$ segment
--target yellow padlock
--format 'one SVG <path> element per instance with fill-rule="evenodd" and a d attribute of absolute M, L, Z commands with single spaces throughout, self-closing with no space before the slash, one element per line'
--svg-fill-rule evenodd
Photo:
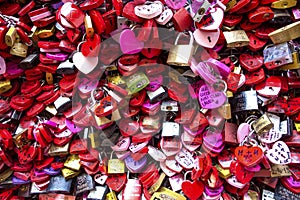
<path fill-rule="evenodd" d="M 110 189 L 110 191 L 106 196 L 106 200 L 118 200 L 118 199 L 114 191 Z"/>
<path fill-rule="evenodd" d="M 108 174 L 121 174 L 125 172 L 125 165 L 124 161 L 121 160 L 116 158 L 117 159 L 113 159 L 112 157 L 114 152 L 112 152 L 111 155 L 110 159 L 108 161 Z"/>
<path fill-rule="evenodd" d="M 67 159 L 64 164 L 64 166 L 70 169 L 75 171 L 79 171 L 81 166 L 80 164 L 80 160 L 78 155 L 77 154 L 73 154 L 71 155 L 67 158 Z"/>
<path fill-rule="evenodd" d="M 20 43 L 15 43 L 10 50 L 10 54 L 13 55 L 21 57 L 24 57 L 24 59 L 27 55 L 28 46 L 24 44 Z"/>
<path fill-rule="evenodd" d="M 6 45 L 12 47 L 16 41 L 17 33 L 15 27 L 11 26 L 10 27 L 5 36 L 5 41 Z"/>
<path fill-rule="evenodd" d="M 55 31 L 55 26 L 51 26 L 50 28 L 46 28 L 42 29 L 37 32 L 37 36 L 40 38 L 48 38 L 52 36 L 53 36 L 53 35 Z"/>
<path fill-rule="evenodd" d="M 256 133 L 260 135 L 260 134 L 270 131 L 270 129 L 274 126 L 272 122 L 269 118 L 267 114 L 265 114 L 263 115 L 253 123 L 253 128 Z"/>
<path fill-rule="evenodd" d="M 280 9 L 286 9 L 296 6 L 297 2 L 297 0 L 279 0 L 277 1 L 276 1 L 271 4 L 271 8 Z"/>
<path fill-rule="evenodd" d="M 62 175 L 63 175 L 65 179 L 71 179 L 77 176 L 82 172 L 78 171 L 75 171 L 68 168 L 63 168 L 62 171 Z"/>
<path fill-rule="evenodd" d="M 10 80 L 3 80 L 5 81 L 0 81 L 0 94 L 4 93 L 11 89 L 12 88 Z"/>
<path fill-rule="evenodd" d="M 63 146 L 58 146 L 54 144 L 51 144 L 50 148 L 48 152 L 49 155 L 52 156 L 64 156 L 68 155 L 68 151 L 69 149 L 70 143 L 68 143 Z"/>

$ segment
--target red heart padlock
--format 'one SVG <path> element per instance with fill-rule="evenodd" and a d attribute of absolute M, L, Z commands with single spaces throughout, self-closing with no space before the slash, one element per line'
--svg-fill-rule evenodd
<path fill-rule="evenodd" d="M 84 140 L 79 139 L 75 140 L 71 143 L 70 148 L 70 153 L 73 154 L 82 154 L 87 153 L 88 149 L 87 151 L 87 141 L 85 140 Z"/>
<path fill-rule="evenodd" d="M 106 183 L 109 187 L 110 188 L 114 191 L 116 192 L 120 192 L 125 185 L 126 183 L 127 178 L 125 173 L 121 174 L 118 174 L 111 176 L 108 177 L 106 181 Z"/>
<path fill-rule="evenodd" d="M 258 54 L 252 54 L 244 53 L 240 55 L 239 59 L 241 66 L 247 70 L 247 71 L 252 72 L 257 70 L 263 66 L 263 57 Z"/>
<path fill-rule="evenodd" d="M 80 4 L 79 7 L 83 10 L 91 10 L 96 8 L 103 4 L 104 0 L 86 0 L 86 1 Z"/>
<path fill-rule="evenodd" d="M 89 56 L 93 57 L 94 56 L 98 56 L 100 49 L 101 37 L 97 34 L 93 34 L 95 35 L 91 38 L 87 38 L 87 41 L 82 44 L 82 46 L 81 51 L 83 55 L 87 57 Z"/>
<path fill-rule="evenodd" d="M 260 1 L 258 0 L 252 0 L 252 1 L 242 8 L 236 12 L 236 13 L 240 15 L 241 14 L 247 13 L 252 10 L 254 9 L 259 5 Z"/>
<path fill-rule="evenodd" d="M 246 184 L 246 183 L 251 181 L 255 174 L 255 172 L 247 171 L 241 164 L 237 164 L 236 168 L 236 172 L 235 175 L 238 181 L 242 183 L 242 184 Z"/>
<path fill-rule="evenodd" d="M 48 166 L 54 161 L 54 157 L 48 157 L 46 158 L 42 161 L 36 161 L 34 162 L 34 166 L 36 169 L 41 170 Z"/>
<path fill-rule="evenodd" d="M 30 107 L 30 109 L 26 112 L 26 116 L 31 117 L 32 117 L 36 116 L 40 113 L 45 109 L 45 105 L 42 103 L 35 103 L 34 105 Z"/>
<path fill-rule="evenodd" d="M 276 97 L 278 96 L 281 90 L 281 83 L 280 79 L 275 76 L 270 76 L 263 82 L 255 86 L 255 88 L 259 95 L 269 98 Z"/>
<path fill-rule="evenodd" d="M 68 28 L 79 28 L 80 25 L 83 24 L 84 20 L 84 16 L 85 16 L 82 10 L 76 5 L 70 2 L 66 2 L 61 8 L 60 12 L 61 20 L 65 20 L 72 26 Z"/>
<path fill-rule="evenodd" d="M 200 198 L 204 191 L 204 184 L 200 181 L 196 180 L 192 182 L 193 181 L 186 180 L 184 181 L 183 181 L 181 185 L 182 191 L 188 198 L 192 200 L 196 200 Z"/>
<path fill-rule="evenodd" d="M 232 7 L 229 11 L 229 13 L 233 13 L 238 11 L 245 7 L 246 6 L 250 3 L 250 0 L 242 0 L 240 1 Z"/>
<path fill-rule="evenodd" d="M 132 106 L 136 107 L 140 107 L 144 102 L 146 98 L 146 90 L 141 90 L 141 91 L 134 95 L 134 97 L 130 99 L 129 105 L 130 104 Z"/>
<path fill-rule="evenodd" d="M 117 108 L 117 104 L 115 100 L 110 96 L 107 96 L 100 100 L 99 104 L 98 105 L 95 109 L 95 114 L 99 117 L 106 116 L 112 114 L 112 112 L 116 110 Z"/>
<path fill-rule="evenodd" d="M 258 38 L 265 39 L 269 39 L 269 36 L 268 35 L 272 32 L 276 30 L 275 28 L 270 26 L 264 26 L 266 25 L 262 26 L 261 26 L 255 30 L 255 34 Z"/>
<path fill-rule="evenodd" d="M 257 35 L 253 34 L 255 33 L 247 32 L 247 35 L 250 41 L 249 44 L 249 49 L 253 51 L 257 51 L 261 49 L 265 46 L 268 41 L 268 40 L 261 39 L 255 36 Z"/>
<path fill-rule="evenodd" d="M 252 23 L 247 19 L 243 20 L 240 24 L 240 26 L 243 30 L 248 31 L 254 30 L 259 27 L 262 23 Z"/>
<path fill-rule="evenodd" d="M 144 48 L 141 52 L 144 56 L 151 59 L 152 58 L 160 55 L 163 44 L 161 40 L 153 38 L 149 40 L 147 40 L 144 44 Z"/>
<path fill-rule="evenodd" d="M 233 27 L 231 26 L 235 26 L 241 22 L 243 17 L 241 16 L 243 15 L 239 15 L 229 14 L 227 15 L 225 15 L 224 18 L 223 24 L 226 26 Z"/>
<path fill-rule="evenodd" d="M 239 87 L 239 83 L 241 76 L 240 74 L 233 73 L 231 72 L 228 76 L 226 81 L 228 89 L 233 92 L 236 92 L 237 91 Z"/>
<path fill-rule="evenodd" d="M 259 164 L 263 157 L 263 152 L 261 148 L 256 146 L 248 147 L 244 146 L 240 146 L 235 149 L 235 155 L 238 161 L 244 165 L 244 166 L 251 167 L 256 165 Z"/>
<path fill-rule="evenodd" d="M 270 7 L 265 6 L 262 6 L 258 7 L 253 11 L 248 14 L 249 21 L 253 23 L 260 23 L 265 22 L 273 18 L 274 17 L 274 13 L 271 9 Z"/>
<path fill-rule="evenodd" d="M 262 68 L 258 70 L 247 74 L 245 74 L 246 80 L 245 85 L 253 85 L 257 84 L 261 82 L 265 79 L 265 73 L 263 68 Z"/>
<path fill-rule="evenodd" d="M 81 35 L 81 33 L 79 29 L 69 29 L 66 34 L 68 39 L 70 40 L 70 42 L 74 43 L 78 41 L 80 39 Z"/>
<path fill-rule="evenodd" d="M 8 101 L 2 100 L 0 100 L 0 114 L 4 114 L 8 112 L 11 108 Z"/>

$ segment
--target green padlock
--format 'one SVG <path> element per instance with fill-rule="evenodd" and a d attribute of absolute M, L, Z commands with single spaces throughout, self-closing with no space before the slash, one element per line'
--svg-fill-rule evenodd
<path fill-rule="evenodd" d="M 127 81 L 126 79 L 126 84 L 129 91 L 129 93 L 133 94 L 138 92 L 145 88 L 150 82 L 147 76 L 143 73 L 137 73 L 128 77 Z"/>

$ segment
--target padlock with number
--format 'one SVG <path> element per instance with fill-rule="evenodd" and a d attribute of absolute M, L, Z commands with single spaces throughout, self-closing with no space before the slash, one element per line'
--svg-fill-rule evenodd
<path fill-rule="evenodd" d="M 169 65 L 184 66 L 190 66 L 190 64 L 192 57 L 194 53 L 194 47 L 193 43 L 194 39 L 192 32 L 189 31 L 189 33 L 190 39 L 189 44 L 183 45 L 179 45 L 178 42 L 179 38 L 184 34 L 181 32 L 179 33 L 175 41 L 175 42 L 174 46 L 171 47 L 168 57 L 167 62 Z"/>

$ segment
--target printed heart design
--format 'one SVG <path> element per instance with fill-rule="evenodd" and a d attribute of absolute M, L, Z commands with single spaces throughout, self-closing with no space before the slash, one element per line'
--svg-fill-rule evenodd
<path fill-rule="evenodd" d="M 201 46 L 208 48 L 213 48 L 216 44 L 220 36 L 220 29 L 218 29 L 215 31 L 205 31 L 198 29 L 196 29 L 193 34 L 195 41 Z"/>
<path fill-rule="evenodd" d="M 101 44 L 101 37 L 97 34 L 93 34 L 95 35 L 91 38 L 87 38 L 87 41 L 82 44 L 81 51 L 84 56 L 89 57 L 94 57 L 99 55 L 100 47 L 101 47 L 100 42 Z"/>
<path fill-rule="evenodd" d="M 215 30 L 219 29 L 220 26 L 223 20 L 224 15 L 224 11 L 221 8 L 217 7 L 213 7 L 210 11 L 211 16 L 213 19 L 213 23 L 207 26 L 203 26 L 199 29 L 201 29 L 205 31 L 215 31 Z"/>
<path fill-rule="evenodd" d="M 126 151 L 128 148 L 130 144 L 130 137 L 123 137 L 123 138 L 121 137 L 117 143 L 116 145 L 111 147 L 113 151 Z"/>
<path fill-rule="evenodd" d="M 155 19 L 158 24 L 163 25 L 164 25 L 172 19 L 173 15 L 173 13 L 171 9 L 165 9 L 158 18 Z"/>
<path fill-rule="evenodd" d="M 274 164 L 289 164 L 291 161 L 291 155 L 289 147 L 282 141 L 277 141 L 272 147 L 272 149 L 268 150 L 266 155 L 270 162 L 271 162 Z"/>
<path fill-rule="evenodd" d="M 162 3 L 159 1 L 155 1 L 153 2 L 148 2 L 144 3 L 146 4 L 140 5 L 135 6 L 134 11 L 137 16 L 146 19 L 151 19 L 156 17 L 162 13 L 163 7 Z"/>
<path fill-rule="evenodd" d="M 125 185 L 127 178 L 125 173 L 121 173 L 123 174 L 115 174 L 111 176 L 108 176 L 107 181 L 106 179 L 106 183 L 110 189 L 111 188 L 113 191 L 118 192 L 122 190 L 122 189 Z"/>
<path fill-rule="evenodd" d="M 200 87 L 199 94 L 198 98 L 202 108 L 209 109 L 214 109 L 222 106 L 225 102 L 227 97 L 226 96 L 223 92 L 214 92 L 209 89 L 208 85 L 205 84 Z"/>
<path fill-rule="evenodd" d="M 137 40 L 137 39 L 134 32 L 132 30 L 128 29 L 125 30 L 124 29 L 120 35 L 120 47 L 123 54 L 135 54 L 141 52 L 144 47 L 144 43 Z"/>
<path fill-rule="evenodd" d="M 6 63 L 4 59 L 2 59 L 4 58 L 0 56 L 0 75 L 4 74 L 6 71 Z"/>
<path fill-rule="evenodd" d="M 264 154 L 261 148 L 256 146 L 251 147 L 241 146 L 240 146 L 235 149 L 235 155 L 238 161 L 244 165 L 244 166 L 251 167 L 257 165 L 262 159 Z"/>
<path fill-rule="evenodd" d="M 98 84 L 98 80 L 91 80 L 86 78 L 82 78 L 81 80 L 80 78 L 80 84 L 78 86 L 79 91 L 85 94 L 89 93 L 94 89 L 96 88 Z"/>
<path fill-rule="evenodd" d="M 273 128 L 268 132 L 264 133 L 260 135 L 260 141 L 264 143 L 269 144 L 273 143 L 277 141 L 282 137 L 282 133 L 281 132 L 276 130 Z"/>
<path fill-rule="evenodd" d="M 192 182 L 185 180 L 187 181 L 183 181 L 181 186 L 182 190 L 183 193 L 191 200 L 198 200 L 201 196 L 204 191 L 204 185 L 201 181 L 197 181 L 197 180 Z"/>
<path fill-rule="evenodd" d="M 86 57 L 81 53 L 83 52 L 76 52 L 73 56 L 73 62 L 75 66 L 76 66 L 78 70 L 85 74 L 88 74 L 93 71 L 96 66 L 97 66 L 98 62 L 98 57 Z"/>

